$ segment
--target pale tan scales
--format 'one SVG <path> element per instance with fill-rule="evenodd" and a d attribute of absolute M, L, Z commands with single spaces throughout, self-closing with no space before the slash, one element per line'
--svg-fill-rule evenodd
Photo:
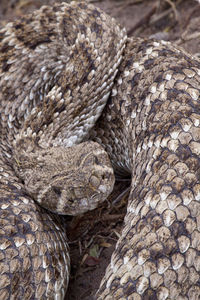
<path fill-rule="evenodd" d="M 114 182 L 113 172 L 108 157 L 103 148 L 92 142 L 73 148 L 66 148 L 80 142 L 94 124 L 104 108 L 112 86 L 126 41 L 125 31 L 112 19 L 90 4 L 72 2 L 69 6 L 65 3 L 51 7 L 45 6 L 29 15 L 13 23 L 8 23 L 0 32 L 0 110 L 1 116 L 0 186 L 1 194 L 0 209 L 0 298 L 5 299 L 63 299 L 68 285 L 70 263 L 66 235 L 59 218 L 39 206 L 33 199 L 54 212 L 76 214 L 96 207 L 99 201 L 103 201 L 112 189 Z"/>
<path fill-rule="evenodd" d="M 167 42 L 138 39 L 129 39 L 110 99 L 106 108 L 91 135 L 97 142 L 102 143 L 108 153 L 115 168 L 120 170 L 122 161 L 125 169 L 132 173 L 132 182 L 124 228 L 98 292 L 98 299 L 180 299 L 200 299 L 200 258 L 199 254 L 200 246 L 200 179 L 199 175 L 200 123 L 199 107 L 200 83 L 200 62 L 195 58 Z"/>
<path fill-rule="evenodd" d="M 125 31 L 116 25 L 115 21 L 94 7 L 84 4 L 68 4 L 62 4 L 51 8 L 45 7 L 20 21 L 9 25 L 0 31 L 1 141 L 0 164 L 1 186 L 0 269 L 1 273 L 0 288 L 4 299 L 62 299 L 67 285 L 69 262 L 65 235 L 59 222 L 54 215 L 39 207 L 26 193 L 22 182 L 23 178 L 28 192 L 42 202 L 41 197 L 37 198 L 42 189 L 38 180 L 39 189 L 31 190 L 37 184 L 26 181 L 32 173 L 38 175 L 38 167 L 46 161 L 50 163 L 46 170 L 47 178 L 51 183 L 55 175 L 60 177 L 62 184 L 66 178 L 59 167 L 70 168 L 61 160 L 67 156 L 58 155 L 54 148 L 64 153 L 66 146 L 71 146 L 86 138 L 90 129 L 90 137 L 102 145 L 106 150 L 116 171 L 124 170 L 132 174 L 132 182 L 124 228 L 96 297 L 98 299 L 160 299 L 200 299 L 200 243 L 200 203 L 199 157 L 200 149 L 200 123 L 199 104 L 200 62 L 190 55 L 166 42 L 140 39 L 126 39 Z M 89 180 L 93 190 L 100 185 L 102 192 L 109 182 L 101 183 L 101 177 L 109 181 L 112 174 L 109 162 L 102 176 L 103 149 L 92 143 L 91 157 L 83 156 L 82 170 L 92 161 L 99 172 Z M 111 89 L 112 93 L 108 100 L 108 104 L 93 129 L 91 129 L 99 116 Z M 66 195 L 65 186 L 61 187 L 57 185 L 54 196 L 61 191 Z M 71 193 L 80 195 L 82 190 Z M 93 117 L 93 108 L 98 117 Z M 121 55 L 126 44 L 121 63 Z M 48 180 L 41 185 L 46 187 Z M 55 171 L 53 175 L 48 170 Z"/>

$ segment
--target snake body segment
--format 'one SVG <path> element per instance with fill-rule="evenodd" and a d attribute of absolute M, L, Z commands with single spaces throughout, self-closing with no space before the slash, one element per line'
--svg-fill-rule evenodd
<path fill-rule="evenodd" d="M 123 230 L 111 260 L 96 296 L 97 299 L 160 299 L 197 300 L 200 296 L 200 216 L 199 198 L 200 194 L 199 171 L 200 167 L 200 121 L 199 104 L 200 62 L 182 49 L 175 47 L 168 42 L 140 39 L 127 39 L 125 31 L 112 19 L 94 6 L 83 3 L 72 2 L 71 4 L 59 4 L 52 7 L 43 7 L 38 11 L 4 27 L 0 32 L 0 111 L 1 115 L 0 172 L 0 268 L 1 272 L 0 289 L 4 299 L 63 299 L 67 286 L 69 275 L 69 259 L 66 236 L 58 217 L 47 211 L 35 202 L 26 188 L 27 177 L 19 177 L 22 160 L 21 153 L 32 154 L 36 165 L 38 156 L 43 157 L 42 153 L 48 153 L 50 158 L 52 149 L 61 149 L 73 146 L 86 138 L 88 134 L 106 150 L 116 171 L 123 170 L 132 174 L 131 190 Z M 96 186 L 97 178 L 92 181 L 92 187 Z M 107 100 L 108 104 L 102 112 Z M 55 191 L 59 194 L 57 185 Z M 59 209 L 63 206 L 62 200 Z"/>
<path fill-rule="evenodd" d="M 82 146 L 85 151 L 82 156 L 78 148 L 71 155 L 77 162 L 73 166 L 79 178 L 70 175 L 72 164 L 64 162 L 69 154 L 67 147 L 75 145 L 81 141 L 98 118 L 105 105 L 111 89 L 121 58 L 126 39 L 125 31 L 112 19 L 93 6 L 83 3 L 72 2 L 70 5 L 65 3 L 55 5 L 51 7 L 44 6 L 39 10 L 12 23 L 8 23 L 0 32 L 0 111 L 1 115 L 0 130 L 1 134 L 0 147 L 0 187 L 1 191 L 0 206 L 0 267 L 1 271 L 0 292 L 2 299 L 63 299 L 66 291 L 69 277 L 69 258 L 66 235 L 58 217 L 48 212 L 35 202 L 33 198 L 50 209 L 61 213 L 67 206 L 64 202 L 66 193 L 72 203 L 72 208 L 76 208 L 74 197 L 78 198 L 84 193 L 81 207 L 83 212 L 86 206 L 91 209 L 97 205 L 97 198 L 103 193 L 108 193 L 113 184 L 113 174 L 109 166 L 101 167 L 101 159 L 105 162 L 109 160 L 100 146 L 95 150 L 90 151 L 92 142 Z M 89 185 L 84 189 L 82 185 L 86 180 L 86 174 Z M 48 206 L 48 200 L 55 200 L 59 200 L 57 204 L 53 201 Z M 93 202 L 88 204 L 88 197 Z M 82 166 L 82 170 L 77 169 Z M 90 168 L 93 163 L 94 167 Z"/>
<path fill-rule="evenodd" d="M 200 123 L 199 106 L 200 84 L 200 62 L 182 49 L 177 48 L 168 42 L 140 39 L 129 39 L 125 49 L 124 58 L 119 70 L 108 104 L 106 108 L 92 133 L 94 139 L 105 147 L 116 169 L 124 168 L 132 174 L 131 190 L 123 229 L 119 240 L 98 292 L 98 299 L 187 299 L 200 299 L 200 257 L 199 253 L 200 227 L 200 184 L 199 180 L 200 158 Z"/>

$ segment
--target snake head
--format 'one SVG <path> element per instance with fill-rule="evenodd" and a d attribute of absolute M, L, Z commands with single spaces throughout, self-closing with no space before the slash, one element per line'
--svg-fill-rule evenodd
<path fill-rule="evenodd" d="M 16 163 L 17 172 L 19 176 L 23 181 L 27 193 L 43 207 L 53 212 L 68 215 L 77 215 L 96 208 L 98 204 L 104 201 L 112 191 L 114 184 L 114 173 L 108 156 L 104 149 L 99 144 L 92 142 L 84 142 L 84 143 L 68 148 L 62 146 L 54 147 L 47 149 L 38 149 L 28 153 L 26 152 L 21 153 L 19 157 L 15 158 L 16 161 L 20 161 L 20 165 Z"/>

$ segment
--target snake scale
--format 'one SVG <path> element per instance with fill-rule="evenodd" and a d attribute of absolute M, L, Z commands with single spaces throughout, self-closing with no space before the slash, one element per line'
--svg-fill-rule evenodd
<path fill-rule="evenodd" d="M 114 182 L 113 174 L 107 153 L 116 172 L 132 174 L 131 188 L 123 230 L 95 299 L 126 299 L 130 300 L 153 299 L 200 299 L 200 172 L 200 110 L 199 106 L 200 62 L 182 49 L 174 46 L 168 42 L 135 38 L 127 39 L 125 30 L 99 9 L 83 2 L 57 4 L 51 7 L 45 6 L 29 15 L 7 25 L 0 30 L 0 111 L 1 115 L 0 178 L 0 299 L 63 299 L 67 288 L 69 273 L 69 259 L 66 235 L 58 216 L 52 212 L 76 214 L 97 206 L 97 202 L 105 199 L 112 189 Z M 89 136 L 92 141 L 86 141 Z"/>

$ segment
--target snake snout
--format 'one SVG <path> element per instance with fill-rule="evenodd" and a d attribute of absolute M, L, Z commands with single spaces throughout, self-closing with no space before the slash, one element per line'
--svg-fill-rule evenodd
<path fill-rule="evenodd" d="M 101 193 L 103 198 L 105 199 L 111 192 L 113 188 L 115 180 L 114 174 L 113 170 L 111 166 L 103 165 L 96 165 L 95 167 L 94 174 L 92 174 L 90 178 L 90 182 L 91 188 L 92 188 L 96 189 L 98 193 Z M 105 196 L 102 195 L 106 194 L 105 195 Z"/>

